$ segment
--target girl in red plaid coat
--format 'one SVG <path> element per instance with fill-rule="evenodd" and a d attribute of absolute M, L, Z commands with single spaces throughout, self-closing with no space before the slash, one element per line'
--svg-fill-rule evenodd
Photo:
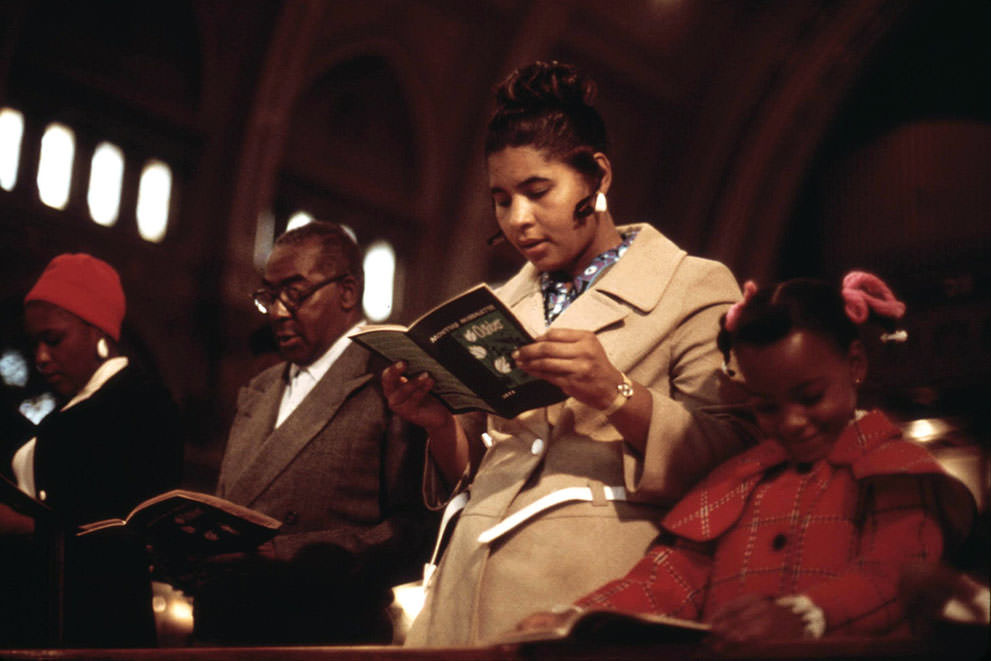
<path fill-rule="evenodd" d="M 745 283 L 744 298 L 723 317 L 719 345 L 727 358 L 734 353 L 759 423 L 768 439 L 717 468 L 669 512 L 662 522 L 664 533 L 630 572 L 581 599 L 576 608 L 602 608 L 708 621 L 715 635 L 733 641 L 841 634 L 877 634 L 892 631 L 905 622 L 905 607 L 899 598 L 899 581 L 906 566 L 940 561 L 950 531 L 966 532 L 973 503 L 969 490 L 946 473 L 924 448 L 900 439 L 900 432 L 881 412 L 856 410 L 857 389 L 866 374 L 868 360 L 856 326 L 871 317 L 890 320 L 900 318 L 905 308 L 878 277 L 857 271 L 846 276 L 841 292 L 823 282 L 802 279 L 759 290 L 753 282 Z M 568 614 L 537 613 L 520 623 L 521 630 L 553 626 Z"/>

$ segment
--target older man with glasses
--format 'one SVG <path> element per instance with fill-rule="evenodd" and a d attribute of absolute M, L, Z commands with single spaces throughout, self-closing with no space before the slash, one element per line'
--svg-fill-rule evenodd
<path fill-rule="evenodd" d="M 363 279 L 360 250 L 351 238 L 336 224 L 317 221 L 279 236 L 264 270 L 262 285 L 251 297 L 260 312 L 266 314 L 283 361 L 259 374 L 241 390 L 220 473 L 217 494 L 283 520 L 281 534 L 257 553 L 224 558 L 200 569 L 203 579 L 194 587 L 195 633 L 198 642 L 224 644 L 321 644 L 390 642 L 391 630 L 386 612 L 390 586 L 410 579 L 423 563 L 422 551 L 431 531 L 430 515 L 424 510 L 419 490 L 424 440 L 391 416 L 380 391 L 374 363 L 367 351 L 349 341 L 346 334 L 360 322 Z"/>

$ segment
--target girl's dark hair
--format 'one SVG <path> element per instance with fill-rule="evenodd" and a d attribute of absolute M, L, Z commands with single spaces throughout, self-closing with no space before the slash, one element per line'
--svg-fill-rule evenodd
<path fill-rule="evenodd" d="M 839 289 L 823 281 L 805 278 L 800 278 L 786 281 L 775 286 L 758 289 L 740 308 L 731 330 L 726 328 L 726 314 L 720 321 L 720 331 L 717 337 L 717 345 L 728 364 L 731 349 L 741 344 L 764 346 L 772 344 L 794 331 L 803 330 L 814 332 L 833 341 L 838 349 L 845 353 L 859 336 L 858 328 L 848 315 L 845 308 L 845 301 Z"/>
<path fill-rule="evenodd" d="M 496 108 L 489 122 L 485 143 L 485 155 L 489 156 L 507 147 L 531 146 L 573 167 L 579 172 L 592 177 L 599 175 L 599 167 L 593 157 L 595 152 L 607 152 L 608 142 L 605 126 L 601 116 L 592 105 L 596 92 L 595 83 L 574 66 L 554 61 L 548 62 L 538 61 L 513 72 L 495 89 Z"/>

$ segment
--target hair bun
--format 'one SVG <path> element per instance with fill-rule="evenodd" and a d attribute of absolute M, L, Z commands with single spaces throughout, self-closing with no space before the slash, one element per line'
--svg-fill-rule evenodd
<path fill-rule="evenodd" d="M 596 84 L 574 66 L 554 61 L 549 62 L 538 61 L 511 73 L 499 86 L 496 92 L 497 103 L 504 109 L 521 108 L 531 109 L 549 107 L 562 107 L 591 106 L 596 94 Z"/>

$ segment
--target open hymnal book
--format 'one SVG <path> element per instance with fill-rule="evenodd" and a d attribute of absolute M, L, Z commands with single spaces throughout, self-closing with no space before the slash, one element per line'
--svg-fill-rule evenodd
<path fill-rule="evenodd" d="M 560 389 L 546 381 L 532 377 L 515 365 L 511 355 L 515 349 L 534 340 L 522 324 L 486 284 L 481 284 L 441 304 L 419 318 L 408 327 L 397 325 L 367 325 L 349 334 L 350 339 L 393 362 L 406 361 L 409 376 L 428 371 L 436 383 L 432 392 L 453 412 L 480 410 L 511 418 L 525 411 L 562 401 L 566 397 Z"/>
<path fill-rule="evenodd" d="M 557 624 L 550 628 L 508 632 L 498 638 L 498 643 L 533 643 L 545 641 L 614 643 L 621 644 L 652 643 L 693 643 L 702 640 L 710 629 L 709 625 L 701 622 L 660 615 L 599 609 L 570 610 Z"/>
<path fill-rule="evenodd" d="M 276 535 L 282 525 L 280 521 L 262 513 L 212 495 L 179 489 L 160 494 L 140 503 L 123 519 L 118 518 L 95 521 L 78 527 L 77 536 L 93 535 L 105 530 L 123 526 L 143 537 L 157 551 L 165 553 L 176 552 L 188 555 L 210 555 L 253 550 Z"/>

